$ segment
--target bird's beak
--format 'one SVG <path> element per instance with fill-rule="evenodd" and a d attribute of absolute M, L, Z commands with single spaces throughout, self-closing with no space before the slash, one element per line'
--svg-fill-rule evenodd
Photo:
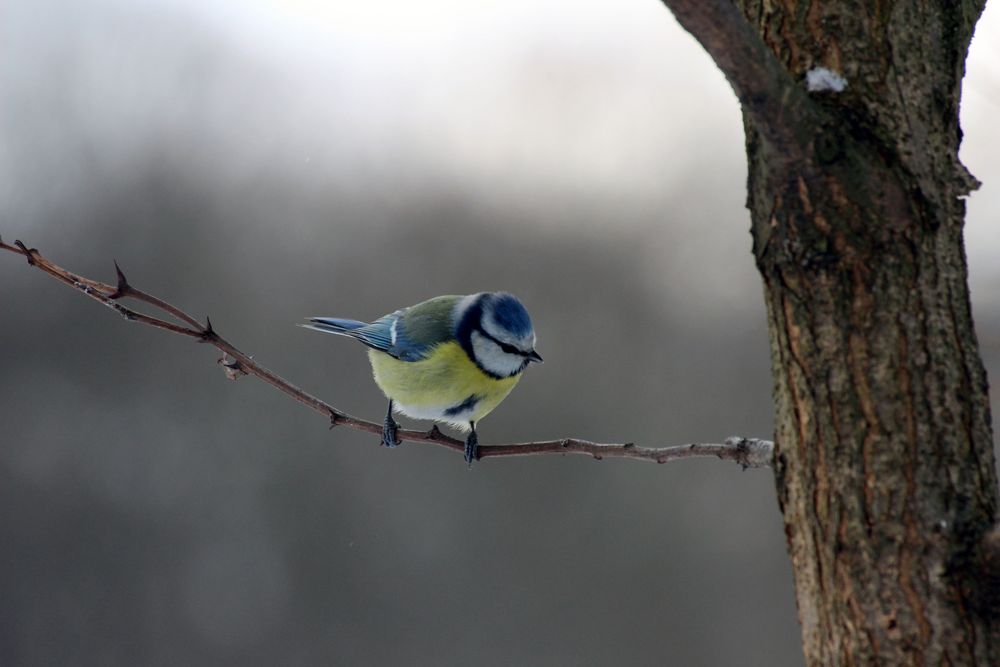
<path fill-rule="evenodd" d="M 531 350 L 526 356 L 528 360 L 533 362 L 542 363 L 543 361 L 542 357 L 535 351 Z"/>

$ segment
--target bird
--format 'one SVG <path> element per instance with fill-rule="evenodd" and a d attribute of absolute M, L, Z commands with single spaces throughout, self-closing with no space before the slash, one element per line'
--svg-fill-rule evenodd
<path fill-rule="evenodd" d="M 391 448 L 399 445 L 394 411 L 415 419 L 447 423 L 467 434 L 463 456 L 468 465 L 479 458 L 477 424 L 506 398 L 530 363 L 544 361 L 535 349 L 536 335 L 526 307 L 513 295 L 506 292 L 481 292 L 475 294 L 438 296 L 383 316 L 370 323 L 335 317 L 309 317 L 303 327 L 317 331 L 351 337 L 366 345 L 375 382 L 389 402 L 383 425 L 381 444 Z"/>

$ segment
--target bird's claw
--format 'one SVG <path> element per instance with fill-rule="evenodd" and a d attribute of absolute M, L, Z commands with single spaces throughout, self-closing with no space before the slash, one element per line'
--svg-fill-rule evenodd
<path fill-rule="evenodd" d="M 397 435 L 399 425 L 391 416 L 387 416 L 384 422 L 380 445 L 390 448 L 394 448 L 402 444 Z"/>
<path fill-rule="evenodd" d="M 465 445 L 464 457 L 466 462 L 471 469 L 473 460 L 479 460 L 479 451 L 478 436 L 475 430 L 472 430 L 466 440 Z"/>

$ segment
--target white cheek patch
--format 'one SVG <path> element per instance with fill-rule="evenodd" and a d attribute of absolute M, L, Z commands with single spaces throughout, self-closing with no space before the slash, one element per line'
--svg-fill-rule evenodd
<path fill-rule="evenodd" d="M 472 331 L 471 338 L 473 352 L 476 360 L 481 367 L 493 374 L 502 377 L 507 377 L 522 371 L 524 364 L 524 358 L 519 355 L 506 353 L 496 343 L 477 331 Z"/>

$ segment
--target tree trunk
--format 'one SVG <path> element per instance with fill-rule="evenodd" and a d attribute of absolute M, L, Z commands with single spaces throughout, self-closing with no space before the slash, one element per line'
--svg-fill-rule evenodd
<path fill-rule="evenodd" d="M 807 72 L 821 66 L 844 77 L 847 88 L 809 91 L 807 113 L 793 106 L 770 124 L 789 123 L 796 142 L 782 145 L 744 100 L 754 252 L 764 284 L 770 334 L 776 416 L 776 482 L 793 569 L 805 656 L 810 665 L 1000 665 L 1000 622 L 977 585 L 977 547 L 996 518 L 997 494 L 987 384 L 973 328 L 962 238 L 965 196 L 976 184 L 958 161 L 958 107 L 967 46 L 984 2 L 885 2 L 740 0 L 736 3 L 767 46 L 804 91 Z"/>

